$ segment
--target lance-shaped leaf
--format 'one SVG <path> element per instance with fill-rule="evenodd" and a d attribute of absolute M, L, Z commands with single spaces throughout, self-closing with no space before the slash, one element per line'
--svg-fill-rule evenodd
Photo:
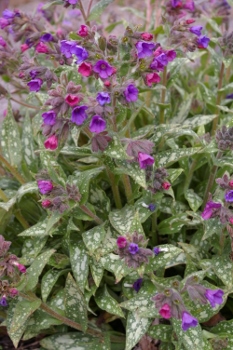
<path fill-rule="evenodd" d="M 69 271 L 68 269 L 66 270 L 60 271 L 51 269 L 43 276 L 41 284 L 41 292 L 43 301 L 46 302 L 46 301 L 48 297 L 59 277 Z"/>
<path fill-rule="evenodd" d="M 28 111 L 25 116 L 22 131 L 22 145 L 23 155 L 28 168 L 32 171 L 35 172 L 37 171 L 37 165 L 36 156 L 34 151 L 35 149 L 35 145 L 33 135 L 33 131 L 30 117 Z"/>
<path fill-rule="evenodd" d="M 148 188 L 147 187 L 145 176 L 145 171 L 138 166 L 140 165 L 136 162 L 128 162 L 124 160 L 120 159 L 117 159 L 116 162 L 117 168 L 115 168 L 114 173 L 119 174 L 126 174 L 130 176 L 135 182 L 144 188 Z"/>
<path fill-rule="evenodd" d="M 111 272 L 115 275 L 116 279 L 116 283 L 118 283 L 122 278 L 130 273 L 132 269 L 131 269 L 125 264 L 123 260 L 121 260 L 119 256 L 114 254 L 110 254 L 100 258 L 99 263 L 107 270 Z"/>
<path fill-rule="evenodd" d="M 32 236 L 35 237 L 43 237 L 48 235 L 47 231 L 46 233 L 47 221 L 48 220 L 47 218 L 43 221 L 39 222 L 35 225 L 32 226 L 28 229 L 19 234 L 19 236 L 28 237 Z"/>
<path fill-rule="evenodd" d="M 94 20 L 100 19 L 99 18 L 104 10 L 108 5 L 114 1 L 115 0 L 100 0 L 91 10 L 90 14 L 88 18 L 89 21 Z"/>
<path fill-rule="evenodd" d="M 99 246 L 106 235 L 106 232 L 103 225 L 99 226 L 96 226 L 90 230 L 87 231 L 82 234 L 83 240 L 87 248 L 90 252 L 94 252 Z"/>
<path fill-rule="evenodd" d="M 74 276 L 79 288 L 83 293 L 85 287 L 88 275 L 89 269 L 89 257 L 88 257 L 84 243 L 81 241 L 77 242 L 72 240 L 70 242 L 70 260 L 72 269 Z"/>
<path fill-rule="evenodd" d="M 128 156 L 124 147 L 122 146 L 121 142 L 118 138 L 114 137 L 112 142 L 110 142 L 108 146 L 104 152 L 104 154 L 110 157 L 111 158 L 119 159 L 123 160 L 127 159 L 131 159 L 132 158 Z"/>
<path fill-rule="evenodd" d="M 151 323 L 151 319 L 139 317 L 135 312 L 130 312 L 128 315 L 127 319 L 126 334 L 126 345 L 125 350 L 131 350 L 138 342 L 147 331 Z"/>
<path fill-rule="evenodd" d="M 142 317 L 150 318 L 154 318 L 159 317 L 159 314 L 157 309 L 155 308 L 154 303 L 151 298 L 155 295 L 155 291 L 154 293 L 146 293 L 142 295 L 137 295 L 130 299 L 120 304 L 121 306 L 122 307 L 137 314 L 137 316 Z"/>
<path fill-rule="evenodd" d="M 27 273 L 28 281 L 26 285 L 25 290 L 31 290 L 35 288 L 38 282 L 39 277 L 41 273 L 48 261 L 50 257 L 55 251 L 56 250 L 52 249 L 47 251 L 46 251 L 38 256 L 34 261 L 31 266 L 27 269 Z"/>
<path fill-rule="evenodd" d="M 223 226 L 222 228 L 222 224 L 219 219 L 220 218 L 212 218 L 208 220 L 205 220 L 204 223 L 204 234 L 202 238 L 202 240 L 206 240 L 208 238 L 212 237 L 215 233 L 220 234 L 222 232 Z"/>
<path fill-rule="evenodd" d="M 149 329 L 147 333 L 150 336 L 155 339 L 158 339 L 163 341 L 164 342 L 169 342 L 171 341 L 172 327 L 173 326 L 168 325 L 164 325 L 160 324 L 158 325 L 152 325 Z"/>
<path fill-rule="evenodd" d="M 88 319 L 87 318 L 87 307 L 84 296 L 78 287 L 75 281 L 69 273 L 66 280 L 65 293 L 65 308 L 66 316 L 72 320 L 80 324 L 84 332 L 86 332 Z"/>
<path fill-rule="evenodd" d="M 22 159 L 21 142 L 18 126 L 14 118 L 12 108 L 10 102 L 8 103 L 7 116 L 4 118 L 1 130 L 1 147 L 3 155 L 6 159 L 12 166 L 16 166 L 19 165 Z"/>
<path fill-rule="evenodd" d="M 197 194 L 192 190 L 194 189 L 189 189 L 184 193 L 185 195 L 185 197 L 188 202 L 191 209 L 195 212 L 196 212 L 198 208 L 202 205 L 203 199 Z"/>
<path fill-rule="evenodd" d="M 124 317 L 124 315 L 118 303 L 109 293 L 105 284 L 104 288 L 98 290 L 95 297 L 95 300 L 100 309 L 104 310 L 111 314 L 116 315 L 120 317 Z"/>
<path fill-rule="evenodd" d="M 212 264 L 211 263 L 212 268 L 216 274 L 225 285 L 231 287 L 233 286 L 233 276 L 232 274 L 233 264 L 230 260 L 228 254 L 220 256 L 216 256 L 211 260 Z"/>
<path fill-rule="evenodd" d="M 164 167 L 172 164 L 183 158 L 192 156 L 194 154 L 201 150 L 201 148 L 199 147 L 193 148 L 185 148 L 165 151 L 158 153 L 157 158 L 157 165 L 160 167 Z"/>
<path fill-rule="evenodd" d="M 134 212 L 134 207 L 126 205 L 125 207 L 119 210 L 115 210 L 110 213 L 109 215 L 109 219 L 112 226 L 122 235 L 128 232 L 129 232 L 131 226 L 135 211 Z"/>
<path fill-rule="evenodd" d="M 104 273 L 104 268 L 93 258 L 91 262 L 90 263 L 90 267 L 92 276 L 97 287 L 99 287 L 101 281 Z"/>
<path fill-rule="evenodd" d="M 173 245 L 166 244 L 164 245 L 159 245 L 160 251 L 159 255 L 155 255 L 151 258 L 150 259 L 149 263 L 146 267 L 146 271 L 148 272 L 153 271 L 159 268 L 160 267 L 168 267 L 173 266 L 172 262 L 174 263 L 173 259 L 180 256 L 183 252 L 183 250 Z M 178 259 L 177 264 L 180 262 L 181 263 L 184 261 Z"/>
<path fill-rule="evenodd" d="M 22 255 L 24 255 L 20 258 L 20 262 L 23 264 L 27 264 L 25 265 L 31 264 L 40 252 L 46 243 L 47 239 L 47 237 L 41 237 L 37 238 L 32 237 L 34 238 L 26 239 L 25 238 L 24 243 L 22 249 Z"/>

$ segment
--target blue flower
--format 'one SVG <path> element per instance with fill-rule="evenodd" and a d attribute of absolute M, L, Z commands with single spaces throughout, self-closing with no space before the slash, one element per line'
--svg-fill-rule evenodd
<path fill-rule="evenodd" d="M 128 249 L 129 253 L 133 255 L 135 255 L 139 250 L 139 248 L 137 244 L 135 243 L 130 243 Z"/>
<path fill-rule="evenodd" d="M 102 106 L 106 104 L 111 102 L 111 98 L 109 93 L 107 92 L 99 92 L 97 95 L 96 99 L 98 103 Z"/>
<path fill-rule="evenodd" d="M 133 284 L 133 289 L 138 293 L 142 285 L 143 279 L 141 278 L 137 279 Z"/>
<path fill-rule="evenodd" d="M 84 105 L 83 106 L 79 106 L 75 107 L 72 111 L 71 120 L 72 122 L 78 125 L 82 125 L 83 123 L 88 117 L 85 111 L 89 108 L 88 107 Z"/>

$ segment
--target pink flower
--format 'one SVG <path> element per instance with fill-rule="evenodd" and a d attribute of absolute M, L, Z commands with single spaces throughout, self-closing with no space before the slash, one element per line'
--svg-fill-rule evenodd
<path fill-rule="evenodd" d="M 72 107 L 77 105 L 80 101 L 79 97 L 74 95 L 68 94 L 65 99 L 66 102 Z"/>
<path fill-rule="evenodd" d="M 15 288 L 10 288 L 9 291 L 11 297 L 15 297 L 14 296 L 18 295 L 18 290 Z"/>
<path fill-rule="evenodd" d="M 233 180 L 230 180 L 228 184 L 229 186 L 233 188 Z"/>
<path fill-rule="evenodd" d="M 163 318 L 167 319 L 171 318 L 171 310 L 169 305 L 168 304 L 164 304 L 160 310 L 159 309 L 159 313 Z"/>
<path fill-rule="evenodd" d="M 20 48 L 21 48 L 21 52 L 23 52 L 29 49 L 29 46 L 25 43 L 23 44 L 22 44 Z"/>
<path fill-rule="evenodd" d="M 111 86 L 111 82 L 108 80 L 107 79 L 104 83 L 104 84 L 106 87 L 110 87 Z"/>
<path fill-rule="evenodd" d="M 193 19 L 188 19 L 184 22 L 187 24 L 191 24 L 195 22 L 195 20 Z"/>
<path fill-rule="evenodd" d="M 117 246 L 120 248 L 125 248 L 127 244 L 127 240 L 126 237 L 122 236 L 119 236 L 117 239 Z"/>
<path fill-rule="evenodd" d="M 78 33 L 79 36 L 84 37 L 88 36 L 89 32 L 88 34 L 88 29 L 86 25 L 81 25 L 79 30 Z"/>
<path fill-rule="evenodd" d="M 47 45 L 42 42 L 40 42 L 36 47 L 36 51 L 39 53 L 48 53 L 49 51 Z"/>
<path fill-rule="evenodd" d="M 153 38 L 153 34 L 146 32 L 145 32 L 141 34 L 141 38 L 146 41 L 151 41 Z"/>
<path fill-rule="evenodd" d="M 92 66 L 91 64 L 87 62 L 83 62 L 83 64 L 82 62 L 78 69 L 78 72 L 83 76 L 87 77 L 91 75 L 92 73 Z"/>
<path fill-rule="evenodd" d="M 53 135 L 49 137 L 44 143 L 44 145 L 46 149 L 55 150 L 58 146 L 58 139 L 56 135 Z"/>
<path fill-rule="evenodd" d="M 151 87 L 153 83 L 159 83 L 161 79 L 159 75 L 156 73 L 148 73 L 146 76 L 145 81 L 146 85 Z"/>
<path fill-rule="evenodd" d="M 42 206 L 45 208 L 49 208 L 51 205 L 51 201 L 49 200 L 43 200 L 42 202 Z"/>
<path fill-rule="evenodd" d="M 232 225 L 233 224 L 233 217 L 229 219 L 229 221 Z"/>
<path fill-rule="evenodd" d="M 171 186 L 171 184 L 167 182 L 166 182 L 162 183 L 162 185 L 163 189 L 168 190 Z"/>
<path fill-rule="evenodd" d="M 138 155 L 138 159 L 140 168 L 143 169 L 147 168 L 147 166 L 150 166 L 154 164 L 154 158 L 151 156 L 145 153 L 139 152 Z"/>

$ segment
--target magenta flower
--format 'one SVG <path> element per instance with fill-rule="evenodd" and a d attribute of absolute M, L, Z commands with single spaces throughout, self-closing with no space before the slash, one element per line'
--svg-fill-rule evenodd
<path fill-rule="evenodd" d="M 88 36 L 89 32 L 88 34 L 88 29 L 86 25 L 81 25 L 79 30 L 78 31 L 78 35 L 82 36 L 80 37 L 84 37 Z"/>
<path fill-rule="evenodd" d="M 172 185 L 168 182 L 163 182 L 162 185 L 163 189 L 168 190 L 171 186 Z"/>
<path fill-rule="evenodd" d="M 166 302 L 159 311 L 159 313 L 162 317 L 166 319 L 170 319 L 171 317 L 171 311 L 170 307 Z"/>
<path fill-rule="evenodd" d="M 106 121 L 98 115 L 94 115 L 92 119 L 89 126 L 90 131 L 94 133 L 99 133 L 105 130 L 106 128 Z"/>
<path fill-rule="evenodd" d="M 127 240 L 126 237 L 122 236 L 119 236 L 117 239 L 117 246 L 120 248 L 125 248 L 127 244 Z"/>
<path fill-rule="evenodd" d="M 125 98 L 127 102 L 133 102 L 137 101 L 138 97 L 138 90 L 134 84 L 129 84 L 126 88 L 123 93 L 124 93 Z"/>
<path fill-rule="evenodd" d="M 39 78 L 35 79 L 34 79 L 27 83 L 27 87 L 28 86 L 30 91 L 32 92 L 35 91 L 33 92 L 38 92 L 40 89 L 43 83 L 43 80 Z"/>
<path fill-rule="evenodd" d="M 217 305 L 219 305 L 223 303 L 223 297 L 224 293 L 223 290 L 220 289 L 216 290 L 207 289 L 205 295 L 205 296 L 208 300 L 210 303 L 212 308 L 213 308 Z"/>
<path fill-rule="evenodd" d="M 6 47 L 6 41 L 3 39 L 4 38 L 0 36 L 0 46 L 5 47 Z"/>
<path fill-rule="evenodd" d="M 135 255 L 139 250 L 138 244 L 134 243 L 130 243 L 128 249 L 129 253 L 133 255 Z"/>
<path fill-rule="evenodd" d="M 92 73 L 92 67 L 91 63 L 85 62 L 84 62 L 79 66 L 78 71 L 81 75 L 87 77 L 91 75 Z"/>
<path fill-rule="evenodd" d="M 141 38 L 145 41 L 151 41 L 153 38 L 153 34 L 146 32 L 145 32 L 141 34 Z"/>
<path fill-rule="evenodd" d="M 102 106 L 111 102 L 111 98 L 109 93 L 107 92 L 99 92 L 97 95 L 96 99 L 98 103 Z"/>
<path fill-rule="evenodd" d="M 178 0 L 171 0 L 171 6 L 174 8 L 181 7 L 182 5 L 182 1 Z"/>
<path fill-rule="evenodd" d="M 17 264 L 16 266 L 20 272 L 24 274 L 25 272 L 26 274 L 26 270 L 27 271 L 25 266 L 21 264 Z"/>
<path fill-rule="evenodd" d="M 140 278 L 138 279 L 134 282 L 132 287 L 133 287 L 134 290 L 138 293 L 142 285 L 143 280 L 144 279 Z"/>
<path fill-rule="evenodd" d="M 106 61 L 102 60 L 98 60 L 95 64 L 93 68 L 93 71 L 99 74 L 100 78 L 105 79 L 111 76 L 114 72 L 114 70 L 112 66 Z"/>
<path fill-rule="evenodd" d="M 177 56 L 176 51 L 172 50 L 167 50 L 169 51 L 166 51 L 167 60 L 170 62 L 174 60 L 176 57 Z"/>
<path fill-rule="evenodd" d="M 7 19 L 3 18 L 0 18 L 0 28 L 3 29 L 9 25 L 10 23 Z"/>
<path fill-rule="evenodd" d="M 207 220 L 211 218 L 215 213 L 216 212 L 222 207 L 221 203 L 210 201 L 208 201 L 205 206 L 204 210 L 201 215 L 204 220 Z"/>
<path fill-rule="evenodd" d="M 47 45 L 42 42 L 40 42 L 36 47 L 36 49 L 35 47 L 36 52 L 41 53 L 48 53 L 49 51 Z"/>
<path fill-rule="evenodd" d="M 151 84 L 158 83 L 162 80 L 161 79 L 160 76 L 156 73 L 148 73 L 145 78 L 145 81 L 146 85 L 151 87 L 153 85 Z"/>
<path fill-rule="evenodd" d="M 208 37 L 204 36 L 200 36 L 197 41 L 198 48 L 203 49 L 207 48 L 210 41 L 210 39 Z"/>
<path fill-rule="evenodd" d="M 15 288 L 10 288 L 9 291 L 11 297 L 14 298 L 17 294 L 18 296 L 18 290 Z"/>
<path fill-rule="evenodd" d="M 53 110 L 49 110 L 51 111 L 45 112 L 42 114 L 43 121 L 45 125 L 54 125 L 56 121 L 56 117 L 57 115 Z"/>
<path fill-rule="evenodd" d="M 182 327 L 183 331 L 187 331 L 190 327 L 196 327 L 198 324 L 198 320 L 190 314 L 188 312 L 184 311 L 182 315 Z"/>
<path fill-rule="evenodd" d="M 154 158 L 151 156 L 145 153 L 139 152 L 138 155 L 138 159 L 140 168 L 143 169 L 147 168 L 147 166 L 150 166 L 154 164 Z"/>
<path fill-rule="evenodd" d="M 192 0 L 186 0 L 186 2 L 183 7 L 185 9 L 187 9 L 191 11 L 194 11 L 195 9 L 194 1 Z"/>
<path fill-rule="evenodd" d="M 189 28 L 189 31 L 194 34 L 198 36 L 201 36 L 201 30 L 204 28 L 201 26 L 193 26 Z"/>
<path fill-rule="evenodd" d="M 52 204 L 50 200 L 43 200 L 42 203 L 41 203 L 44 208 L 48 208 L 51 207 Z"/>
<path fill-rule="evenodd" d="M 85 111 L 89 108 L 88 107 L 84 105 L 83 106 L 79 106 L 75 107 L 72 111 L 71 120 L 72 122 L 78 125 L 82 125 L 83 123 L 88 117 Z"/>
<path fill-rule="evenodd" d="M 225 194 L 225 201 L 231 203 L 233 202 L 233 190 L 231 190 Z"/>
<path fill-rule="evenodd" d="M 54 150 L 57 149 L 58 145 L 58 139 L 56 135 L 54 135 L 50 136 L 46 141 L 45 139 L 44 145 L 46 149 Z"/>
<path fill-rule="evenodd" d="M 70 105 L 72 107 L 76 106 L 80 101 L 80 98 L 78 96 L 74 95 L 68 94 L 65 99 L 66 103 Z"/>
<path fill-rule="evenodd" d="M 53 187 L 53 185 L 51 181 L 49 180 L 38 180 L 37 183 L 39 190 L 41 194 L 47 194 L 52 191 Z"/>
<path fill-rule="evenodd" d="M 137 55 L 139 59 L 152 56 L 153 54 L 153 50 L 155 49 L 156 45 L 156 44 L 152 42 L 150 43 L 142 41 L 140 41 L 136 43 Z"/>

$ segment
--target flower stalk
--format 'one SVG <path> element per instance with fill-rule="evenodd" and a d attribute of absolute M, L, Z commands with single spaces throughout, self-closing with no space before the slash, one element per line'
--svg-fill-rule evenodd
<path fill-rule="evenodd" d="M 225 66 L 223 62 L 222 62 L 219 75 L 218 88 L 217 96 L 216 101 L 216 112 L 215 114 L 217 115 L 215 119 L 213 121 L 211 133 L 212 137 L 215 133 L 218 125 L 219 119 L 219 113 L 220 113 L 218 105 L 219 106 L 221 102 L 221 91 L 220 91 L 222 87 L 223 83 L 224 72 Z"/>

